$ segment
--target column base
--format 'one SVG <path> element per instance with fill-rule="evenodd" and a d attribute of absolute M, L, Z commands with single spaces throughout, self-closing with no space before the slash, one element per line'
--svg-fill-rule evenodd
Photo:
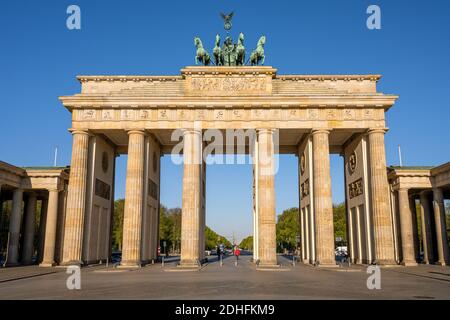
<path fill-rule="evenodd" d="M 388 260 L 376 260 L 374 263 L 374 264 L 384 266 L 398 266 L 398 263 L 394 260 L 390 260 L 390 259 Z"/>
<path fill-rule="evenodd" d="M 53 262 L 51 263 L 43 262 L 39 264 L 39 267 L 53 267 L 57 265 L 57 264 Z"/>
<path fill-rule="evenodd" d="M 336 262 L 335 259 L 325 259 L 321 260 L 317 260 L 316 262 L 316 266 L 321 267 L 339 267 Z"/>
<path fill-rule="evenodd" d="M 197 268 L 201 266 L 202 265 L 202 261 L 198 260 L 186 259 L 185 260 L 181 260 L 179 265 L 177 265 L 177 267 L 184 268 Z"/>
<path fill-rule="evenodd" d="M 269 270 L 274 269 L 276 270 L 281 268 L 281 265 L 277 264 L 261 264 L 261 263 L 257 265 L 257 269 L 262 269 Z"/>
<path fill-rule="evenodd" d="M 407 261 L 403 262 L 400 264 L 406 267 L 411 267 L 418 266 L 418 263 L 414 261 Z"/>
<path fill-rule="evenodd" d="M 316 266 L 320 268 L 339 268 L 339 265 L 335 263 L 328 262 L 326 263 L 318 263 Z"/>
<path fill-rule="evenodd" d="M 85 264 L 81 261 L 77 261 L 73 260 L 74 261 L 64 261 L 59 264 L 59 266 L 65 267 L 72 266 L 77 266 L 81 267 Z"/>
<path fill-rule="evenodd" d="M 116 267 L 119 268 L 125 268 L 123 269 L 130 268 L 141 268 L 142 266 L 142 262 L 140 261 L 123 261 Z"/>
<path fill-rule="evenodd" d="M 258 267 L 270 268 L 271 267 L 276 267 L 278 268 L 280 266 L 277 261 L 278 260 L 263 261 L 259 260 Z"/>

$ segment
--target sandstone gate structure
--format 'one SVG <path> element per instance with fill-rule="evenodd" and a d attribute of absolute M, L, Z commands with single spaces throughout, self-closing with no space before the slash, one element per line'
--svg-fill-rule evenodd
<path fill-rule="evenodd" d="M 103 262 L 111 256 L 111 231 L 114 203 L 115 158 L 121 154 L 128 154 L 124 219 L 122 267 L 138 267 L 157 258 L 159 238 L 158 234 L 160 193 L 160 157 L 172 152 L 181 144 L 184 171 L 183 180 L 181 265 L 189 267 L 202 262 L 204 257 L 206 163 L 197 157 L 210 149 L 213 142 L 207 139 L 208 128 L 218 131 L 234 130 L 254 133 L 241 140 L 234 136 L 231 149 L 228 141 L 221 141 L 228 153 L 249 153 L 253 166 L 254 262 L 271 267 L 277 263 L 276 252 L 274 171 L 277 153 L 292 154 L 298 157 L 299 220 L 301 228 L 301 258 L 303 262 L 321 266 L 335 266 L 334 237 L 329 154 L 338 154 L 344 157 L 348 241 L 351 262 L 359 264 L 401 264 L 410 266 L 420 262 L 449 265 L 448 234 L 444 200 L 450 198 L 450 163 L 435 167 L 386 167 L 384 136 L 386 131 L 385 114 L 398 97 L 377 92 L 378 75 L 278 75 L 274 67 L 185 67 L 179 76 L 82 76 L 78 78 L 82 85 L 81 93 L 60 98 L 63 104 L 72 114 L 73 145 L 71 167 L 36 167 L 20 168 L 0 161 L 0 254 L 6 250 L 6 266 L 37 263 L 43 266 L 78 264 L 82 265 Z M 173 132 L 179 132 L 179 139 L 172 139 Z"/>
<path fill-rule="evenodd" d="M 156 258 L 160 176 L 160 156 L 171 152 L 175 143 L 170 138 L 173 130 L 183 129 L 183 155 L 185 160 L 194 156 L 195 150 L 205 147 L 201 130 L 212 129 L 253 129 L 257 132 L 254 147 L 246 149 L 254 156 L 254 181 L 255 259 L 262 265 L 276 265 L 274 174 L 261 174 L 265 166 L 274 166 L 271 162 L 262 164 L 257 158 L 264 156 L 273 159 L 275 130 L 279 136 L 279 152 L 298 155 L 299 161 L 299 181 L 302 258 L 305 262 L 326 266 L 335 264 L 329 153 L 340 153 L 345 159 L 345 177 L 349 224 L 361 236 L 350 240 L 358 246 L 352 254 L 359 263 L 396 264 L 393 224 L 386 167 L 384 136 L 386 131 L 385 114 L 398 97 L 377 92 L 378 75 L 278 75 L 273 67 L 185 67 L 179 76 L 82 76 L 78 78 L 82 85 L 81 93 L 60 98 L 65 107 L 72 112 L 73 151 L 68 193 L 62 260 L 63 264 L 84 264 L 106 259 L 114 188 L 114 162 L 117 154 L 128 153 L 122 265 L 138 266 Z M 196 264 L 204 258 L 205 188 L 205 163 L 192 164 L 184 163 L 182 215 L 182 265 Z"/>

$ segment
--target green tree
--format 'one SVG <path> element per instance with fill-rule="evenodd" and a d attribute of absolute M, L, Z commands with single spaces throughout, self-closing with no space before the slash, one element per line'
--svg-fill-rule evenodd
<path fill-rule="evenodd" d="M 228 247 L 228 248 L 232 246 L 231 242 L 224 237 L 218 234 L 208 227 L 206 225 L 205 234 L 205 246 L 206 250 L 210 250 L 215 249 L 215 248 L 218 244 L 222 244 L 226 247 Z"/>
<path fill-rule="evenodd" d="M 168 209 L 164 206 L 162 204 L 160 207 L 160 211 L 159 232 L 160 244 L 162 244 L 165 240 L 166 244 L 166 250 L 172 247 L 174 236 L 173 234 L 174 230 L 173 223 L 173 219 L 171 219 L 170 213 Z M 161 249 L 161 252 L 163 252 L 163 249 Z"/>
<path fill-rule="evenodd" d="M 290 250 L 294 250 L 296 247 L 297 236 L 299 235 L 299 213 L 298 208 L 292 208 L 286 210 L 280 215 L 278 217 L 278 221 L 276 227 L 277 251 L 281 252 L 285 249 Z"/>
<path fill-rule="evenodd" d="M 124 207 L 125 201 L 124 199 L 119 199 L 114 202 L 113 228 L 112 235 L 112 246 L 113 250 L 117 251 L 121 251 L 122 249 L 123 227 Z"/>
<path fill-rule="evenodd" d="M 181 239 L 181 224 L 182 214 L 180 208 L 173 208 L 169 209 L 161 204 L 160 209 L 159 234 L 159 241 L 161 248 L 163 242 L 166 241 L 166 250 L 176 253 L 180 253 Z M 124 204 L 125 202 L 123 198 L 115 201 L 114 205 L 113 228 L 112 241 L 113 249 L 122 251 L 123 226 Z M 224 244 L 227 247 L 231 247 L 231 243 L 223 236 L 219 235 L 208 227 L 205 228 L 205 246 L 207 250 L 214 249 L 218 243 Z"/>
<path fill-rule="evenodd" d="M 170 247 L 172 252 L 175 253 L 175 252 L 179 253 L 181 248 L 180 249 L 181 243 L 181 209 L 179 208 L 168 209 L 168 217 L 170 221 L 169 225 L 170 225 L 171 229 L 170 236 Z"/>
<path fill-rule="evenodd" d="M 334 237 L 337 238 L 337 237 L 341 238 L 343 243 L 347 243 L 347 237 L 346 216 L 346 208 L 345 203 L 341 203 L 339 204 L 334 204 L 333 207 L 333 211 L 334 233 Z"/>
<path fill-rule="evenodd" d="M 245 250 L 253 250 L 253 236 L 249 236 L 244 239 L 243 239 L 239 245 L 239 247 Z"/>

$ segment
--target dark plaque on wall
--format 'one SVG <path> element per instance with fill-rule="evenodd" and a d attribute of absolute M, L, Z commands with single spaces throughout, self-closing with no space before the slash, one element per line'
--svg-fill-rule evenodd
<path fill-rule="evenodd" d="M 110 185 L 98 179 L 96 179 L 95 184 L 95 195 L 105 199 L 108 200 L 110 200 Z"/>
<path fill-rule="evenodd" d="M 356 171 L 357 165 L 357 157 L 355 152 L 354 152 L 349 156 L 348 165 L 348 169 L 349 175 L 354 175 L 352 174 Z"/>
<path fill-rule="evenodd" d="M 156 200 L 158 199 L 158 186 L 153 180 L 149 179 L 148 194 L 151 197 Z"/>
<path fill-rule="evenodd" d="M 363 194 L 363 186 L 362 179 L 359 179 L 349 184 L 349 195 L 350 199 L 352 199 Z"/>
<path fill-rule="evenodd" d="M 309 196 L 309 190 L 310 192 L 309 187 L 310 189 L 309 183 L 309 179 L 308 179 L 302 184 L 301 185 L 301 197 L 303 198 L 307 198 L 305 197 Z"/>

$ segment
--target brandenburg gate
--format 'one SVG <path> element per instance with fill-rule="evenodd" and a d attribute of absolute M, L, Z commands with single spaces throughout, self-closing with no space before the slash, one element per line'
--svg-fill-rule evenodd
<path fill-rule="evenodd" d="M 204 261 L 205 200 L 206 166 L 203 160 L 195 161 L 196 155 L 204 151 L 210 142 L 203 133 L 208 130 L 253 130 L 255 134 L 251 141 L 245 140 L 245 152 L 253 158 L 254 186 L 254 261 L 266 266 L 277 265 L 274 158 L 277 153 L 298 155 L 299 199 L 301 234 L 301 257 L 304 262 L 322 266 L 335 266 L 333 215 L 331 191 L 330 153 L 344 156 L 346 198 L 349 228 L 359 237 L 350 237 L 349 242 L 358 242 L 357 263 L 396 264 L 392 213 L 386 166 L 384 135 L 386 131 L 385 113 L 395 102 L 398 96 L 382 94 L 376 90 L 380 75 L 280 75 L 270 66 L 241 66 L 192 66 L 182 69 L 180 76 L 80 76 L 81 93 L 60 98 L 63 104 L 72 114 L 73 145 L 62 248 L 62 264 L 86 264 L 108 259 L 113 201 L 115 157 L 120 154 L 128 154 L 123 231 L 122 265 L 126 267 L 139 266 L 157 258 L 160 185 L 160 157 L 171 152 L 181 142 L 184 162 L 182 210 L 181 266 L 192 266 Z M 176 130 L 183 132 L 179 140 L 173 141 L 172 136 Z"/>

